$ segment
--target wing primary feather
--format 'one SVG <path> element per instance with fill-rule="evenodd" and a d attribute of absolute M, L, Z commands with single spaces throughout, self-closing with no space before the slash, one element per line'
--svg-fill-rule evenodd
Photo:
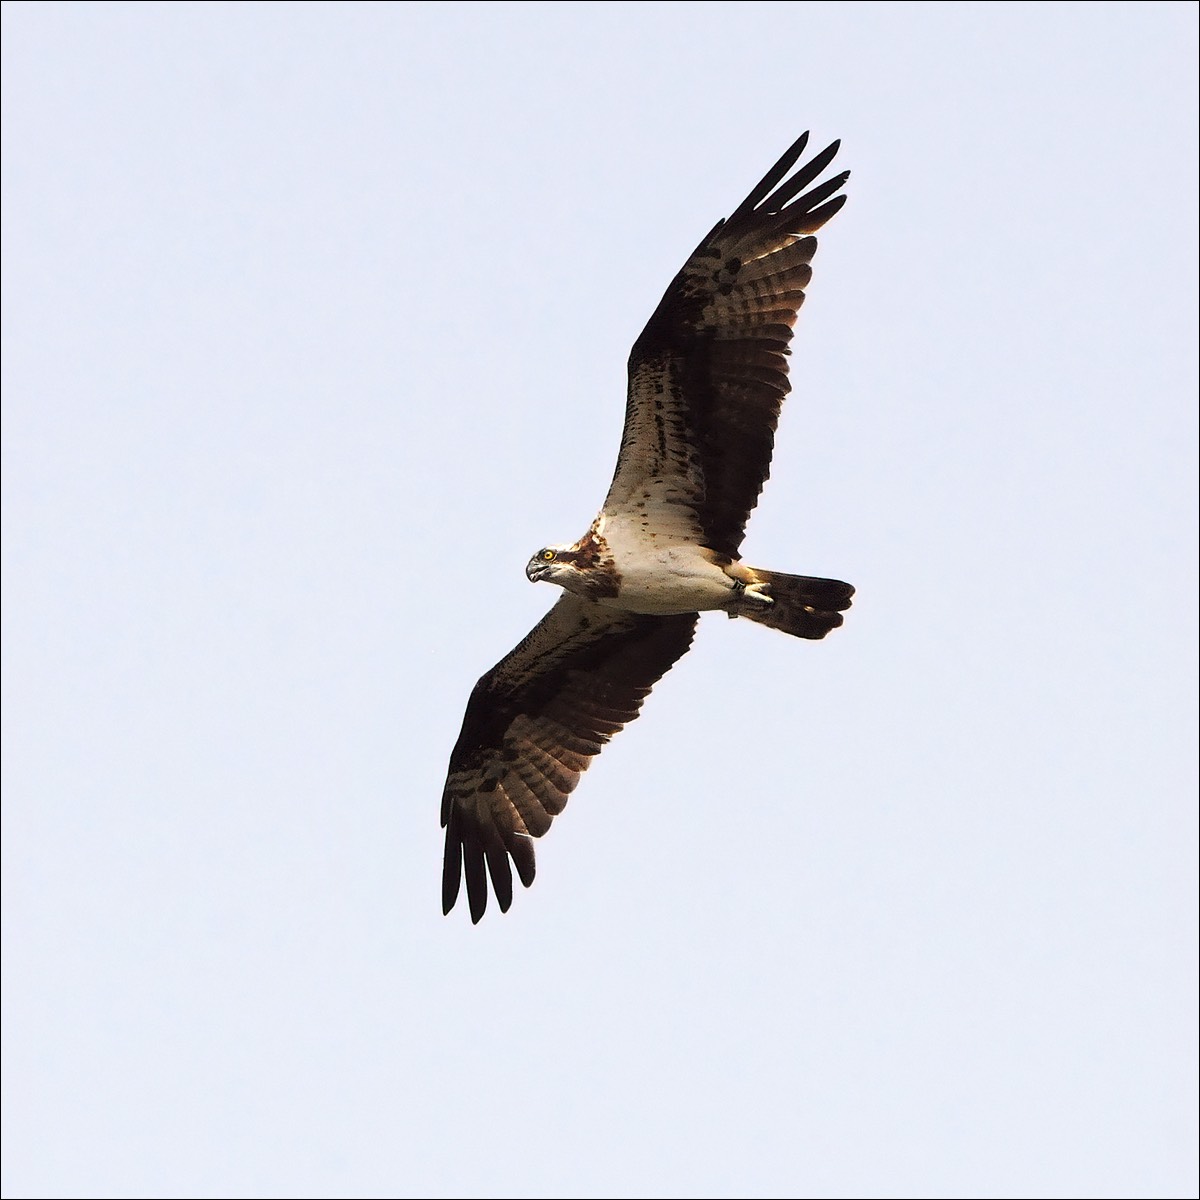
<path fill-rule="evenodd" d="M 749 194 L 728 220 L 729 225 L 738 222 L 755 209 L 780 181 L 804 151 L 810 135 L 810 131 L 805 131 L 780 158 Z"/>
<path fill-rule="evenodd" d="M 531 837 L 527 835 L 515 835 L 508 845 L 508 851 L 517 869 L 518 875 L 523 886 L 527 888 L 531 885 L 535 877 L 535 854 Z"/>
<path fill-rule="evenodd" d="M 768 199 L 764 207 L 768 211 L 778 211 L 820 175 L 836 155 L 840 147 L 840 140 L 835 140 L 782 184 Z M 797 204 L 804 204 L 802 198 Z"/>
<path fill-rule="evenodd" d="M 768 214 L 762 226 L 752 226 L 739 235 L 735 233 L 734 247 L 740 248 L 745 245 L 789 235 L 797 236 L 810 234 L 818 229 L 842 207 L 846 200 L 845 196 L 838 196 L 827 204 L 820 205 L 821 201 L 837 192 L 850 176 L 848 170 L 814 188 L 778 213 Z"/>
<path fill-rule="evenodd" d="M 463 863 L 471 919 L 473 924 L 477 923 L 483 916 L 487 906 L 487 883 L 484 862 L 484 845 L 477 838 L 469 841 L 464 840 L 462 849 Z"/>
<path fill-rule="evenodd" d="M 836 196 L 825 204 L 804 215 L 803 219 L 798 223 L 795 232 L 806 234 L 812 233 L 819 229 L 841 209 L 847 200 L 845 195 Z"/>
<path fill-rule="evenodd" d="M 820 203 L 840 190 L 848 179 L 851 172 L 845 171 L 825 182 L 815 187 L 796 199 L 794 203 L 796 208 L 811 214 Z M 844 195 L 841 200 L 845 200 Z"/>
<path fill-rule="evenodd" d="M 458 820 L 456 813 L 452 809 L 449 816 L 443 823 L 448 825 L 445 846 L 442 883 L 442 895 L 443 915 L 448 914 L 456 902 L 460 888 L 463 850 L 463 841 L 457 828 Z"/>
<path fill-rule="evenodd" d="M 498 837 L 494 842 L 488 842 L 485 846 L 485 856 L 493 890 L 501 912 L 507 912 L 511 905 L 513 896 L 513 884 L 508 854 Z"/>

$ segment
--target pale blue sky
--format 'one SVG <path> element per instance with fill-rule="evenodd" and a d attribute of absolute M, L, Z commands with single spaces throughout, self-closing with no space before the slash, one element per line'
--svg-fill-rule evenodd
<path fill-rule="evenodd" d="M 1196 6 L 1189 4 L 4 4 L 5 1196 L 634 1197 L 1183 1197 L 1195 1194 Z M 619 439 L 627 349 L 685 255 L 805 127 L 819 145 L 840 136 L 850 202 L 821 236 L 772 475 L 745 550 L 766 567 L 847 578 L 860 590 L 843 629 L 816 645 L 717 617 L 593 769 L 538 850 L 539 878 L 504 917 L 440 916 L 439 791 L 470 687 L 554 599 L 522 575 L 534 548 L 581 534 L 604 494 Z"/>

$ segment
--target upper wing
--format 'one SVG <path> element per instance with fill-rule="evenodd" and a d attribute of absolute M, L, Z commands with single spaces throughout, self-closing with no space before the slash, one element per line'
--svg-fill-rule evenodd
<path fill-rule="evenodd" d="M 511 857 L 523 885 L 530 886 L 536 869 L 531 838 L 545 834 L 592 758 L 623 725 L 636 718 L 645 695 L 691 645 L 697 614 L 659 617 L 622 613 L 564 594 L 531 633 L 506 657 L 478 681 L 470 697 L 461 732 L 451 756 L 440 816 L 446 831 L 442 909 L 448 913 L 458 896 L 464 866 L 472 921 L 477 923 L 485 911 L 488 893 L 484 861 L 501 910 L 506 912 L 512 901 Z"/>
<path fill-rule="evenodd" d="M 626 417 L 618 465 L 603 511 L 607 516 L 651 505 L 659 525 L 683 525 L 706 546 L 736 559 L 746 522 L 767 477 L 780 408 L 789 387 L 786 356 L 817 240 L 810 236 L 841 208 L 846 196 L 834 196 L 850 174 L 846 171 L 797 196 L 832 162 L 839 145 L 836 141 L 786 179 L 807 144 L 807 132 L 790 148 L 729 218 L 716 224 L 675 278 L 631 351 Z"/>

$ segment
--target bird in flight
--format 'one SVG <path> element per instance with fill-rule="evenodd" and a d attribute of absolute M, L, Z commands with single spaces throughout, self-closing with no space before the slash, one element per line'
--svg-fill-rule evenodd
<path fill-rule="evenodd" d="M 723 611 L 801 638 L 819 639 L 841 624 L 855 589 L 843 582 L 748 567 L 738 556 L 746 524 L 767 477 L 781 405 L 789 389 L 786 355 L 817 247 L 813 234 L 843 207 L 846 171 L 816 183 L 837 153 L 838 141 L 797 167 L 808 141 L 807 132 L 793 144 L 736 209 L 701 241 L 667 289 L 629 355 L 625 422 L 614 477 L 600 512 L 579 541 L 540 548 L 524 568 L 529 581 L 555 583 L 563 593 L 541 622 L 474 686 L 449 764 L 440 813 L 446 831 L 442 895 L 445 914 L 455 905 L 464 876 L 472 923 L 481 920 L 488 903 L 488 876 L 500 909 L 507 912 L 513 897 L 512 865 L 526 888 L 535 877 L 534 839 L 546 833 L 593 757 L 638 711 L 653 686 L 689 648 L 700 611 Z"/>

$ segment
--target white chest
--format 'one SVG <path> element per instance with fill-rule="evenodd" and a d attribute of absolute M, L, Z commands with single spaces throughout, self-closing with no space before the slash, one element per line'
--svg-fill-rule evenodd
<path fill-rule="evenodd" d="M 660 615 L 710 610 L 724 607 L 735 584 L 721 568 L 710 562 L 702 549 L 694 544 L 662 544 L 662 539 L 648 539 L 639 546 L 612 547 L 614 566 L 621 576 L 619 595 L 606 603 L 627 611 Z"/>

